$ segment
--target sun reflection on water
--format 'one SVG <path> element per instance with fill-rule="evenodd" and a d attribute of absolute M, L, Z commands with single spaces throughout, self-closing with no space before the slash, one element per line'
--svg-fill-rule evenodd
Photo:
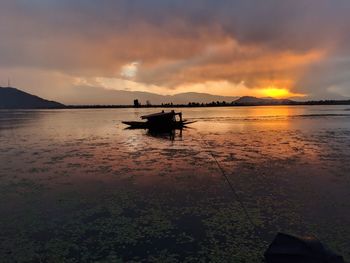
<path fill-rule="evenodd" d="M 182 137 L 175 133 L 175 140 L 149 133 L 145 130 L 126 130 L 120 121 L 137 119 L 141 115 L 155 109 L 142 109 L 47 111 L 1 113 L 0 124 L 0 192 L 1 200 L 7 200 L 0 205 L 1 221 L 0 230 L 7 242 L 0 241 L 0 253 L 20 262 L 24 258 L 35 261 L 38 253 L 50 259 L 59 254 L 59 262 L 83 260 L 78 255 L 85 255 L 88 259 L 105 258 L 114 250 L 125 261 L 144 257 L 145 250 L 154 257 L 159 257 L 160 243 L 169 242 L 182 249 L 168 251 L 184 261 L 188 255 L 204 259 L 211 257 L 212 248 L 217 245 L 216 260 L 221 261 L 228 257 L 240 260 L 249 254 L 249 262 L 256 262 L 266 246 L 254 235 L 239 205 L 230 192 L 212 156 L 216 157 L 257 223 L 263 226 L 267 236 L 282 230 L 295 233 L 315 233 L 328 243 L 336 242 L 338 252 L 347 252 L 350 244 L 344 236 L 350 236 L 349 219 L 350 207 L 343 205 L 349 197 L 350 180 L 346 177 L 350 172 L 350 116 L 344 115 L 344 107 L 297 107 L 278 106 L 274 107 L 188 108 L 180 109 L 186 118 L 197 122 L 182 131 Z M 100 250 L 88 249 L 92 247 L 104 248 Z M 248 252 L 239 256 L 238 251 Z M 337 228 L 333 223 L 336 216 Z"/>

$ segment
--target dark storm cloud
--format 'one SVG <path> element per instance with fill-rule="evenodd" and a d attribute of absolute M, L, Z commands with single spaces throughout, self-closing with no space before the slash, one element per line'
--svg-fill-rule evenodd
<path fill-rule="evenodd" d="M 136 61 L 143 61 L 136 81 L 173 87 L 182 83 L 218 80 L 226 80 L 237 82 L 243 80 L 252 87 L 258 86 L 259 80 L 265 81 L 272 78 L 293 79 L 295 87 L 299 91 L 314 94 L 324 94 L 329 86 L 348 82 L 347 75 L 348 63 L 335 63 L 337 58 L 350 57 L 350 48 L 348 43 L 350 39 L 349 24 L 350 2 L 346 0 L 301 0 L 291 1 L 269 0 L 239 0 L 235 1 L 213 0 L 194 1 L 174 0 L 119 0 L 84 1 L 52 0 L 2 0 L 0 4 L 0 66 L 5 67 L 23 67 L 55 70 L 75 76 L 100 76 L 113 77 L 123 65 Z"/>

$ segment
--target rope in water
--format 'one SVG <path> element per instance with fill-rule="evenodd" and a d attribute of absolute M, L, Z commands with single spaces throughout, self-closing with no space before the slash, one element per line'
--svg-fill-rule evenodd
<path fill-rule="evenodd" d="M 259 226 L 255 224 L 250 215 L 247 209 L 230 180 L 226 174 L 225 171 L 213 153 L 210 149 L 211 146 L 208 143 L 204 138 L 202 135 L 202 141 L 204 142 L 208 149 L 208 151 L 211 156 L 215 162 L 220 171 L 222 175 L 229 187 L 231 191 L 240 205 L 243 211 L 249 222 L 252 226 L 257 236 L 263 240 L 262 237 L 261 231 Z"/>

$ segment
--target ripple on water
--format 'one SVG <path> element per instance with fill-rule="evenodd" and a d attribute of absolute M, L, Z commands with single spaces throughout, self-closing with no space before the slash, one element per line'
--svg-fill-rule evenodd
<path fill-rule="evenodd" d="M 37 114 L 14 129 L 0 129 L 1 150 L 0 155 L 0 199 L 5 201 L 0 202 L 1 221 L 0 230 L 2 234 L 0 252 L 5 262 L 19 261 L 68 262 L 147 260 L 151 261 L 172 262 L 211 261 L 260 262 L 260 256 L 272 236 L 279 230 L 297 234 L 316 234 L 334 249 L 349 258 L 350 214 L 349 196 L 350 182 L 350 127 L 339 117 L 327 116 L 327 124 L 320 116 L 311 118 L 286 117 L 266 118 L 254 116 L 248 121 L 224 115 L 219 119 L 214 115 L 237 114 L 234 110 L 228 109 L 217 113 L 213 108 L 203 120 L 190 110 L 186 113 L 199 121 L 190 129 L 184 130 L 181 137 L 174 141 L 161 137 L 152 137 L 145 131 L 126 131 L 115 125 L 117 119 L 128 119 L 131 112 L 110 110 L 94 112 L 75 111 L 71 116 L 64 112 L 53 114 Z M 228 187 L 212 155 L 216 158 L 246 207 L 254 223 L 263 229 L 262 239 L 255 234 L 240 204 Z M 262 111 L 265 115 L 267 110 L 262 108 L 256 114 Z M 245 109 L 249 115 L 253 109 Z M 287 109 L 289 113 L 295 109 Z"/>

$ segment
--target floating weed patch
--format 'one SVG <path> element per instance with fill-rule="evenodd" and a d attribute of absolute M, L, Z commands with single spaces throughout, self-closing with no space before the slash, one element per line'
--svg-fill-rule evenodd
<path fill-rule="evenodd" d="M 114 111 L 112 121 L 101 118 L 86 119 L 85 111 L 76 111 L 73 115 L 79 116 L 69 123 L 76 128 L 84 125 L 85 129 L 57 129 L 56 122 L 48 129 L 45 125 L 28 129 L 14 130 L 0 138 L 2 149 L 0 153 L 0 194 L 3 201 L 0 206 L 1 220 L 0 254 L 2 262 L 191 262 L 235 262 L 260 263 L 262 254 L 271 238 L 278 230 L 294 234 L 313 233 L 335 250 L 349 259 L 349 206 L 346 201 L 349 196 L 350 147 L 349 140 L 350 132 L 346 129 L 317 130 L 312 133 L 283 126 L 268 124 L 261 120 L 250 120 L 242 124 L 229 122 L 224 117 L 220 122 L 228 125 L 228 129 L 218 131 L 214 125 L 207 125 L 202 136 L 200 130 L 190 129 L 185 132 L 182 141 L 171 142 L 144 135 L 143 131 L 125 131 L 109 124 L 115 124 L 118 117 Z M 211 152 L 217 158 L 245 206 L 251 219 L 261 232 L 259 236 L 249 221 L 241 206 L 226 184 L 211 157 Z M 208 145 L 204 146 L 202 137 L 208 139 Z M 216 118 L 210 118 L 204 121 L 211 122 Z M 203 119 L 198 119 L 199 128 Z"/>

